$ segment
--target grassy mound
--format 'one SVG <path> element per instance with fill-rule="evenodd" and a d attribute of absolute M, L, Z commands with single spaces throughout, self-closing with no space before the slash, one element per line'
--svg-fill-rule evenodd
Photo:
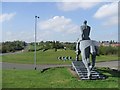
<path fill-rule="evenodd" d="M 74 74 L 70 72 L 69 68 L 52 68 L 50 69 L 43 71 L 45 72 L 37 70 L 36 71 L 34 70 L 3 70 L 3 75 L 2 73 L 3 77 L 3 88 L 118 88 L 118 79 L 120 79 L 120 76 L 117 71 L 113 71 L 107 68 L 99 68 L 98 70 L 104 74 L 108 76 L 108 78 L 104 80 L 79 80 L 79 82 L 75 75 L 72 75 Z"/>

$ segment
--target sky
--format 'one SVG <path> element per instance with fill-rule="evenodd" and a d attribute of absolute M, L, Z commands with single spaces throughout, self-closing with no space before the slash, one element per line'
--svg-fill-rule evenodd
<path fill-rule="evenodd" d="M 69 42 L 76 42 L 76 41 L 80 36 L 80 26 L 83 25 L 83 21 L 86 20 L 88 21 L 88 25 L 91 26 L 90 38 L 93 40 L 100 41 L 107 41 L 113 40 L 118 41 L 118 3 L 116 2 L 99 2 L 101 0 L 98 0 L 98 2 L 85 2 L 79 0 L 79 2 L 38 2 L 34 2 L 31 0 L 31 2 L 4 2 L 0 3 L 0 5 L 2 8 L 2 12 L 0 12 L 0 24 L 3 28 L 0 28 L 0 33 L 2 37 L 1 42 L 4 41 L 9 41 L 20 40 L 28 42 L 32 42 L 34 41 L 35 21 L 35 17 L 36 15 L 40 17 L 37 21 L 37 41 L 53 41 L 53 40 Z"/>

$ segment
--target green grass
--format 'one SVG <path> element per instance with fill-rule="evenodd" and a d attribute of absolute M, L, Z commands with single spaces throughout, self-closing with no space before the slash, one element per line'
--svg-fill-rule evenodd
<path fill-rule="evenodd" d="M 0 62 L 2 62 L 2 56 L 0 56 Z"/>
<path fill-rule="evenodd" d="M 2 67 L 1 69 L 2 65 L 0 68 L 0 90 L 2 87 Z"/>
<path fill-rule="evenodd" d="M 97 56 L 96 61 L 98 62 L 105 61 L 109 61 L 118 60 L 118 56 L 116 55 L 99 55 L 101 56 Z"/>
<path fill-rule="evenodd" d="M 109 77 L 105 80 L 81 80 L 77 81 L 79 80 L 70 72 L 68 68 L 52 68 L 47 70 L 43 72 L 42 72 L 38 70 L 34 71 L 35 70 L 3 70 L 3 84 L 2 82 L 3 88 L 118 88 L 118 79 L 120 79 L 120 74 L 118 77 L 118 73 L 114 71 L 112 71 L 109 69 L 99 69 L 100 73 L 101 71 L 102 73 L 107 75 Z"/>
<path fill-rule="evenodd" d="M 71 50 L 60 50 L 62 49 L 58 50 L 56 53 L 54 50 L 48 50 L 44 52 L 40 51 L 37 51 L 37 64 L 71 64 L 71 61 L 67 60 L 67 61 L 58 60 L 57 57 L 60 56 L 71 56 L 74 61 L 75 59 L 75 55 L 76 57 L 75 51 Z M 0 58 L 2 57 L 2 61 L 5 62 L 18 63 L 29 64 L 33 64 L 34 62 L 34 52 L 24 52 L 22 53 L 17 54 L 5 55 L 1 56 Z M 119 60 L 118 59 L 118 57 L 114 55 L 110 55 L 106 56 L 100 55 L 102 56 L 97 56 L 97 60 L 96 60 L 97 62 L 102 61 Z"/>
<path fill-rule="evenodd" d="M 74 51 L 70 50 L 65 51 L 61 50 L 59 50 L 56 52 L 53 50 L 48 50 L 44 52 L 40 51 L 37 52 L 37 64 L 67 64 L 71 62 L 69 61 L 66 62 L 58 60 L 57 57 L 60 56 L 70 56 L 75 57 L 75 55 Z M 14 54 L 10 55 L 5 55 L 2 57 L 2 61 L 5 62 L 21 63 L 32 64 L 33 64 L 34 60 L 34 52 L 23 52 L 25 53 L 16 54 L 12 55 Z"/>

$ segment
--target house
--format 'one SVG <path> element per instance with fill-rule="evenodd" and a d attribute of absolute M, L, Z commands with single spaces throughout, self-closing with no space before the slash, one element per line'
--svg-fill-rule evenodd
<path fill-rule="evenodd" d="M 107 41 L 105 41 L 100 44 L 103 46 L 110 46 L 110 43 Z"/>
<path fill-rule="evenodd" d="M 117 47 L 120 46 L 120 43 L 115 43 L 110 45 L 113 47 Z"/>

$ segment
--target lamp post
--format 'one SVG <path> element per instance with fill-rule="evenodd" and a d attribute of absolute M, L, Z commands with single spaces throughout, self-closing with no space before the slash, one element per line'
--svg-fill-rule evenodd
<path fill-rule="evenodd" d="M 36 64 L 36 39 L 37 35 L 36 37 L 37 27 L 37 19 L 40 17 L 36 16 L 35 17 L 35 36 L 34 49 L 35 49 L 34 52 L 34 69 L 36 70 L 37 69 Z"/>

